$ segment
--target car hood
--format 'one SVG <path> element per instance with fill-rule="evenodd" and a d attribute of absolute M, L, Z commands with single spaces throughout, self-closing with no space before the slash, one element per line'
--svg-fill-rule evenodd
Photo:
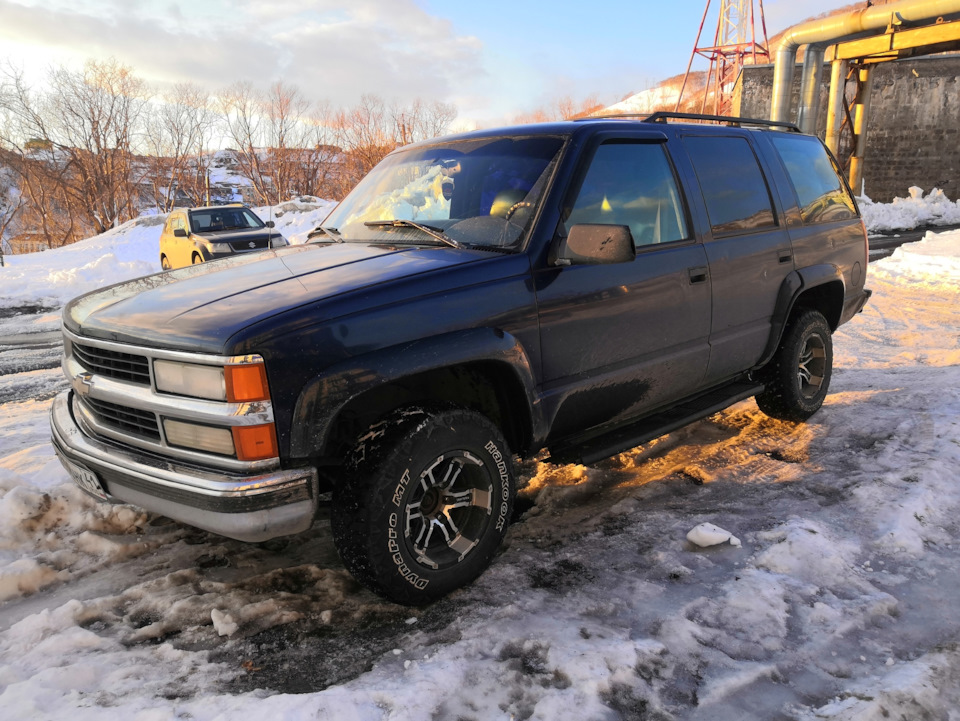
<path fill-rule="evenodd" d="M 132 280 L 78 297 L 63 309 L 64 326 L 82 336 L 149 346 L 222 354 L 229 338 L 246 327 L 287 310 L 338 295 L 422 273 L 439 270 L 481 259 L 487 253 L 443 247 L 403 247 L 346 243 L 342 244 L 307 244 L 215 261 Z"/>

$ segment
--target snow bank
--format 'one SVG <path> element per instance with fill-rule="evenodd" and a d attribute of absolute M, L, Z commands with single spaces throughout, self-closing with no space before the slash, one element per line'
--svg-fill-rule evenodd
<path fill-rule="evenodd" d="M 960 201 L 951 202 L 940 189 L 934 188 L 924 197 L 922 189 L 914 185 L 909 190 L 909 198 L 896 197 L 890 204 L 875 203 L 866 195 L 858 196 L 858 203 L 868 232 L 877 233 L 899 230 L 908 230 L 923 226 L 936 226 L 960 224 Z"/>

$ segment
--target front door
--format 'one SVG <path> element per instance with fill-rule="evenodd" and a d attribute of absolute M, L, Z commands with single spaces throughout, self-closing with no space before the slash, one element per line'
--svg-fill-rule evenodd
<path fill-rule="evenodd" d="M 565 206 L 560 232 L 565 233 L 578 222 L 629 226 L 638 255 L 627 263 L 542 268 L 535 275 L 541 326 L 542 371 L 545 413 L 555 414 L 551 439 L 573 435 L 582 430 L 628 419 L 688 394 L 700 385 L 708 362 L 711 292 L 705 249 L 694 236 L 673 167 L 663 142 L 617 138 L 598 143 Z"/>

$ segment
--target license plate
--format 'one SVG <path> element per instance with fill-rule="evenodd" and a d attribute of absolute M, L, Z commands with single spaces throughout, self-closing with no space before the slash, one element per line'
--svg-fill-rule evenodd
<path fill-rule="evenodd" d="M 82 489 L 88 493 L 102 500 L 107 500 L 108 497 L 95 473 L 79 465 L 60 456 L 59 459 L 76 484 Z"/>

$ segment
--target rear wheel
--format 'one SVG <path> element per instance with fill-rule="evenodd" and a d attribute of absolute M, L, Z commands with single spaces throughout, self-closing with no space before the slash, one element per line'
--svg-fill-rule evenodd
<path fill-rule="evenodd" d="M 765 372 L 766 389 L 755 397 L 761 410 L 774 418 L 793 421 L 804 421 L 814 414 L 822 405 L 827 393 L 832 374 L 832 339 L 830 327 L 823 315 L 816 310 L 805 310 L 797 316 L 788 328 L 774 357 Z"/>
<path fill-rule="evenodd" d="M 333 496 L 332 526 L 335 545 L 347 569 L 368 588 L 398 603 L 414 605 L 430 602 L 474 580 L 489 564 L 504 537 L 512 509 L 514 486 L 511 454 L 500 432 L 485 416 L 462 408 L 434 409 L 411 408 L 398 411 L 371 427 L 360 439 L 348 463 L 347 481 Z"/>

